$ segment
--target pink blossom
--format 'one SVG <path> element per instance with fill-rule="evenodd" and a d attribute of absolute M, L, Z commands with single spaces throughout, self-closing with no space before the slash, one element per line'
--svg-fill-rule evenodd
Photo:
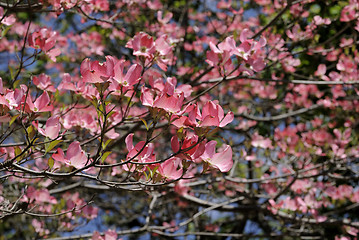
<path fill-rule="evenodd" d="M 60 148 L 57 149 L 57 152 L 52 155 L 52 158 L 57 161 L 61 162 L 79 169 L 85 166 L 88 161 L 87 154 L 82 150 L 79 142 L 77 141 L 73 141 L 69 146 L 67 150 L 66 157 L 65 156 L 63 150 Z"/>
<path fill-rule="evenodd" d="M 331 22 L 332 21 L 328 18 L 324 18 L 324 20 L 321 16 L 317 15 L 318 16 L 314 16 L 313 19 L 313 24 L 318 25 L 323 25 L 321 24 L 329 25 Z"/>
<path fill-rule="evenodd" d="M 37 233 L 46 235 L 50 233 L 50 231 L 49 230 L 45 228 L 45 223 L 42 221 L 38 221 L 37 219 L 33 219 L 31 223 L 32 223 L 32 225 Z"/>
<path fill-rule="evenodd" d="M 341 13 L 340 21 L 344 22 L 348 22 L 357 19 L 357 18 L 359 14 L 359 8 L 357 0 L 350 0 L 350 1 L 349 5 L 344 6 Z"/>
<path fill-rule="evenodd" d="M 164 177 L 170 179 L 179 179 L 182 175 L 183 171 L 181 167 L 181 159 L 176 157 L 173 157 L 164 162 L 160 164 L 160 166 L 158 169 L 159 173 Z M 177 168 L 180 167 L 179 169 Z"/>
<path fill-rule="evenodd" d="M 104 50 L 105 48 L 102 43 L 102 35 L 96 31 L 89 33 L 84 33 L 86 32 L 76 35 L 70 35 L 69 37 L 76 45 L 78 49 L 79 53 L 81 53 L 81 55 L 85 57 L 90 56 L 95 54 L 98 55 L 103 55 Z"/>
<path fill-rule="evenodd" d="M 27 90 L 27 87 L 23 85 L 21 85 L 21 87 L 14 90 L 7 90 L 5 95 L 3 96 L 0 95 L 0 104 L 8 107 L 10 110 L 15 108 L 19 110 L 21 108 L 21 104 L 23 103 L 25 98 L 25 94 Z M 29 103 L 32 104 L 31 100 Z"/>
<path fill-rule="evenodd" d="M 330 81 L 329 77 L 328 77 L 324 74 L 326 74 L 326 65 L 324 64 L 319 64 L 317 70 L 318 71 L 315 71 L 314 75 L 319 77 L 323 80 L 328 81 Z"/>
<path fill-rule="evenodd" d="M 162 11 L 158 11 L 157 14 L 157 20 L 162 24 L 167 24 L 171 19 L 173 15 L 171 12 L 167 12 L 163 18 L 163 13 Z"/>
<path fill-rule="evenodd" d="M 264 138 L 264 137 L 260 135 L 257 132 L 253 134 L 251 143 L 253 147 L 258 147 L 266 149 L 269 148 L 269 149 L 273 149 L 272 143 L 270 139 L 268 138 Z"/>
<path fill-rule="evenodd" d="M 170 113 L 176 113 L 180 112 L 182 107 L 185 96 L 189 96 L 192 90 L 192 89 L 189 85 L 185 85 L 176 89 L 177 80 L 174 78 L 167 78 L 165 85 L 161 79 L 157 81 L 150 81 L 152 89 L 143 86 L 141 90 L 141 98 L 140 96 L 141 101 L 144 106 L 155 107 L 162 109 Z M 184 92 L 187 88 L 188 92 Z"/>
<path fill-rule="evenodd" d="M 230 0 L 227 2 L 223 0 L 221 0 L 221 1 L 217 3 L 217 8 L 222 9 L 229 9 L 231 7 L 232 1 L 233 0 Z"/>
<path fill-rule="evenodd" d="M 222 107 L 218 104 L 211 101 L 208 101 L 204 106 L 201 113 L 197 105 L 190 105 L 185 108 L 184 112 L 188 112 L 188 117 L 182 116 L 173 120 L 172 124 L 178 127 L 208 127 L 212 126 L 223 127 L 232 122 L 234 118 L 234 114 L 230 111 L 224 117 L 224 112 Z"/>
<path fill-rule="evenodd" d="M 149 58 L 153 58 L 153 54 L 156 52 L 155 43 L 152 37 L 147 34 L 143 32 L 140 32 L 135 35 L 131 40 L 127 42 L 126 47 L 130 48 L 134 50 L 133 54 L 136 56 L 143 56 Z"/>
<path fill-rule="evenodd" d="M 231 62 L 231 56 L 235 55 L 239 58 L 245 63 L 240 66 L 240 71 L 245 71 L 251 75 L 255 72 L 263 70 L 265 66 L 264 59 L 261 55 L 262 53 L 262 48 L 266 45 L 266 41 L 263 37 L 259 41 L 255 41 L 252 39 L 248 39 L 251 33 L 248 29 L 244 29 L 240 35 L 240 39 L 241 43 L 238 48 L 235 41 L 233 37 L 228 37 L 222 42 L 218 44 L 218 49 L 210 40 L 209 44 L 211 51 L 207 51 L 207 58 L 206 62 L 212 66 L 228 66 Z"/>
<path fill-rule="evenodd" d="M 154 153 L 154 147 L 153 143 L 150 143 L 145 146 L 145 141 L 142 141 L 138 142 L 134 147 L 133 144 L 133 133 L 130 133 L 125 139 L 126 146 L 128 150 L 128 153 L 126 159 L 127 160 L 133 159 L 131 161 L 135 162 L 135 161 L 143 163 L 149 162 L 153 162 L 156 160 L 156 156 Z M 135 170 L 133 164 L 127 164 L 129 165 L 124 165 L 123 168 L 127 171 L 131 171 Z M 150 166 L 154 168 L 155 165 Z M 132 166 L 132 168 L 129 167 Z"/>
<path fill-rule="evenodd" d="M 229 49 L 227 45 L 224 43 L 218 45 L 218 49 L 216 46 L 213 42 L 209 42 L 209 44 L 211 51 L 208 51 L 207 54 L 207 58 L 206 62 L 210 65 L 214 67 L 226 65 L 226 66 L 231 63 L 230 56 L 231 58 L 231 52 L 230 54 L 231 49 Z"/>
<path fill-rule="evenodd" d="M 66 129 L 70 129 L 77 126 L 83 128 L 81 129 L 86 129 L 90 131 L 91 134 L 94 134 L 98 132 L 98 126 L 96 120 L 96 115 L 97 117 L 95 110 L 90 110 L 86 111 L 86 112 L 81 109 L 77 110 L 73 110 L 68 113 L 61 118 L 61 122 L 64 128 Z"/>
<path fill-rule="evenodd" d="M 38 76 L 33 76 L 32 80 L 35 85 L 39 88 L 43 90 L 49 91 L 52 92 L 56 92 L 55 88 L 52 83 L 50 76 L 47 75 L 43 73 Z"/>
<path fill-rule="evenodd" d="M 180 111 L 183 103 L 184 98 L 184 94 L 168 96 L 165 94 L 160 97 L 154 102 L 153 107 L 156 107 L 161 108 L 171 113 L 175 113 Z"/>
<path fill-rule="evenodd" d="M 148 1 L 146 2 L 148 7 L 153 10 L 157 10 L 162 8 L 163 6 L 160 0 L 151 0 L 153 1 Z"/>
<path fill-rule="evenodd" d="M 205 146 L 204 142 L 198 142 L 198 136 L 193 134 L 191 137 L 188 133 L 184 140 L 180 143 L 176 135 L 171 138 L 171 146 L 174 153 L 180 152 L 181 154 L 177 155 L 182 158 L 191 160 L 195 162 L 197 162 L 198 158 L 203 154 L 205 150 Z"/>
<path fill-rule="evenodd" d="M 46 126 L 45 130 L 42 128 L 38 127 L 38 123 L 33 123 L 34 125 L 38 130 L 41 134 L 51 139 L 54 139 L 58 137 L 61 126 L 59 122 L 59 116 L 51 116 L 46 122 Z"/>
<path fill-rule="evenodd" d="M 68 73 L 64 73 L 62 77 L 62 81 L 61 82 L 57 88 L 57 89 L 61 91 L 62 90 L 67 90 L 76 91 L 78 90 L 75 85 L 73 79 L 72 81 L 72 77 Z"/>
<path fill-rule="evenodd" d="M 34 48 L 36 49 L 40 49 L 46 53 L 50 58 L 52 61 L 56 62 L 56 56 L 60 55 L 61 52 L 59 48 L 54 48 L 58 37 L 58 32 L 49 30 L 50 29 L 45 28 L 41 28 L 41 29 L 35 32 L 30 35 L 28 40 L 29 46 Z"/>
<path fill-rule="evenodd" d="M 155 42 L 156 54 L 160 55 L 159 56 L 155 58 L 157 64 L 163 71 L 167 71 L 167 65 L 170 65 L 172 61 L 173 58 L 172 53 L 172 47 L 167 36 L 168 35 L 163 35 L 158 38 L 157 38 Z"/>
<path fill-rule="evenodd" d="M 200 158 L 204 161 L 209 163 L 212 166 L 218 169 L 222 172 L 227 172 L 231 169 L 233 165 L 232 154 L 232 150 L 230 146 L 228 145 L 224 145 L 221 152 L 216 153 L 215 151 L 215 147 L 217 143 L 217 142 L 212 140 L 205 145 L 205 150 L 203 154 Z"/>
<path fill-rule="evenodd" d="M 47 92 L 45 90 L 41 96 L 36 99 L 34 103 L 32 103 L 32 101 L 29 95 L 28 96 L 27 103 L 31 111 L 38 112 L 45 112 L 52 111 L 54 107 L 53 105 L 50 105 L 50 98 Z"/>
<path fill-rule="evenodd" d="M 0 24 L 3 24 L 7 26 L 13 25 L 16 21 L 16 19 L 14 15 L 6 16 L 4 18 L 4 10 L 1 6 L 0 8 Z"/>
<path fill-rule="evenodd" d="M 124 61 L 122 60 L 123 61 L 118 61 L 114 67 L 114 74 L 113 79 L 117 81 L 120 84 L 124 86 L 132 86 L 136 84 L 140 79 L 142 70 L 142 68 L 140 65 L 136 64 L 132 65 L 128 70 L 125 76 L 123 73 L 124 65 Z"/>
<path fill-rule="evenodd" d="M 108 229 L 105 233 L 103 238 L 100 233 L 96 231 L 94 232 L 92 237 L 91 240 L 119 240 L 121 239 L 117 239 L 117 234 L 115 230 Z"/>
<path fill-rule="evenodd" d="M 213 101 L 208 101 L 202 110 L 201 122 L 200 126 L 216 126 L 223 127 L 232 122 L 234 118 L 234 114 L 229 111 L 224 117 L 224 112 L 221 106 L 212 102 Z"/>
<path fill-rule="evenodd" d="M 106 81 L 109 77 L 108 71 L 106 63 L 101 63 L 98 61 L 91 61 L 90 59 L 86 58 L 81 64 L 81 74 L 83 78 L 84 82 L 91 83 L 96 83 L 101 82 L 99 83 Z"/>

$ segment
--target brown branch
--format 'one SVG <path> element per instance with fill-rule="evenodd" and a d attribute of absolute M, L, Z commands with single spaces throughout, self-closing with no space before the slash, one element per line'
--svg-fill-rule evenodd
<path fill-rule="evenodd" d="M 263 117 L 251 115 L 247 114 L 248 113 L 235 114 L 235 117 L 243 117 L 250 120 L 265 122 L 276 121 L 283 120 L 287 118 L 295 116 L 306 113 L 313 110 L 317 109 L 322 106 L 321 105 L 315 104 L 307 108 L 302 108 L 295 111 L 290 112 L 278 115 L 267 117 Z"/>
<path fill-rule="evenodd" d="M 288 0 L 288 2 L 285 8 L 282 9 L 270 22 L 259 31 L 251 38 L 254 39 L 261 35 L 264 31 L 276 22 L 287 10 L 291 7 L 292 3 L 293 0 Z"/>
<path fill-rule="evenodd" d="M 300 239 L 309 239 L 313 240 L 318 239 L 322 239 L 322 236 L 311 236 L 307 238 L 304 236 L 299 235 L 301 234 L 277 234 L 273 233 L 267 234 L 245 234 L 227 233 L 205 232 L 194 232 L 172 233 L 167 233 L 162 231 L 156 230 L 151 231 L 153 232 L 166 237 L 181 237 L 195 235 L 193 236 L 214 237 L 218 237 L 227 238 L 229 237 L 237 239 L 263 239 L 261 238 L 269 239 L 267 238 L 274 239 L 284 239 L 287 237 L 300 237 Z"/>
<path fill-rule="evenodd" d="M 244 79 L 249 80 L 253 80 L 267 82 L 289 83 L 297 84 L 314 85 L 358 85 L 359 81 L 346 81 L 348 82 L 340 81 L 323 81 L 312 79 L 314 80 L 288 80 L 290 79 L 277 80 L 268 78 L 264 78 L 254 77 L 243 75 L 239 75 L 237 76 L 231 76 L 226 78 L 225 81 L 242 80 Z M 211 83 L 216 83 L 223 80 L 223 78 L 215 78 L 206 81 L 200 82 L 196 85 Z"/>

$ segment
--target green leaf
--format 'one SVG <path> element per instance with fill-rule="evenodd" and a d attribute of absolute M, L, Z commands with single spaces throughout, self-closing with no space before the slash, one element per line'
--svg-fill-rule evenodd
<path fill-rule="evenodd" d="M 147 165 L 147 169 L 149 170 L 150 176 L 152 179 L 154 175 L 159 167 L 160 166 L 156 166 L 154 169 L 150 169 Z"/>
<path fill-rule="evenodd" d="M 48 165 L 50 169 L 52 169 L 54 165 L 54 161 L 52 157 L 50 157 L 48 161 Z"/>
<path fill-rule="evenodd" d="M 94 84 L 99 93 L 103 93 L 109 86 L 109 82 L 98 82 Z"/>
<path fill-rule="evenodd" d="M 10 121 L 9 124 L 11 126 L 20 114 L 17 114 L 13 116 Z"/>
<path fill-rule="evenodd" d="M 17 159 L 16 157 L 17 161 L 18 162 L 22 159 L 19 157 L 22 152 L 21 148 L 19 146 L 15 146 L 14 149 L 15 157 L 16 155 Z"/>
<path fill-rule="evenodd" d="M 20 79 L 18 80 L 17 80 L 13 83 L 13 87 L 16 88 L 18 87 L 20 83 Z M 13 76 L 12 79 L 14 78 Z"/>
<path fill-rule="evenodd" d="M 319 4 L 315 4 L 311 5 L 311 6 L 309 11 L 314 14 L 319 14 L 321 10 L 321 8 Z"/>
<path fill-rule="evenodd" d="M 4 37 L 11 27 L 12 26 L 6 26 L 2 24 L 0 26 L 1 29 L 2 27 L 0 39 L 2 39 Z"/>
<path fill-rule="evenodd" d="M 331 7 L 330 7 L 329 11 L 331 15 L 335 15 L 336 16 L 340 14 L 341 10 L 341 6 L 339 5 L 335 5 Z"/>
<path fill-rule="evenodd" d="M 112 152 L 110 151 L 106 151 L 106 152 L 102 154 L 101 159 L 102 164 Z"/>
<path fill-rule="evenodd" d="M 91 101 L 90 101 L 95 108 L 97 108 L 98 104 L 98 101 L 96 97 L 93 97 Z"/>
<path fill-rule="evenodd" d="M 33 125 L 30 125 L 27 129 L 27 133 L 29 137 L 30 140 L 34 138 L 35 134 L 36 133 L 34 128 Z"/>
<path fill-rule="evenodd" d="M 116 112 L 112 111 L 107 114 L 107 118 L 109 118 Z"/>
<path fill-rule="evenodd" d="M 107 146 L 112 140 L 113 139 L 109 139 L 104 143 L 102 143 L 102 147 L 104 150 Z"/>
<path fill-rule="evenodd" d="M 149 179 L 149 175 L 146 174 L 146 171 L 143 171 L 143 173 L 145 176 L 146 181 L 150 180 Z"/>
<path fill-rule="evenodd" d="M 178 129 L 177 132 L 177 137 L 181 140 L 185 139 L 184 138 L 184 128 L 182 127 Z"/>
<path fill-rule="evenodd" d="M 13 79 L 14 79 L 14 72 L 13 68 L 9 65 L 8 67 L 10 72 L 10 78 Z M 14 85 L 14 87 L 15 87 L 15 86 Z"/>
<path fill-rule="evenodd" d="M 146 121 L 142 118 L 140 118 L 141 120 L 145 125 L 147 132 L 149 129 L 149 128 Z"/>
<path fill-rule="evenodd" d="M 46 146 L 45 154 L 52 150 L 56 145 L 63 141 L 64 140 L 55 140 L 51 142 Z"/>
<path fill-rule="evenodd" d="M 102 104 L 98 106 L 99 111 L 101 115 L 102 116 L 105 112 L 105 110 Z"/>

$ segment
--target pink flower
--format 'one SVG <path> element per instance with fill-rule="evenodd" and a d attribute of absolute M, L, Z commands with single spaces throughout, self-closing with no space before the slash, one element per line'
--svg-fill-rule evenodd
<path fill-rule="evenodd" d="M 57 202 L 56 198 L 50 195 L 48 189 L 45 189 L 37 190 L 32 186 L 31 186 L 27 189 L 25 197 L 25 201 L 31 201 L 35 200 L 36 203 L 45 203 L 56 204 Z"/>
<path fill-rule="evenodd" d="M 182 175 L 183 171 L 181 167 L 181 158 L 173 157 L 162 163 L 161 163 L 159 168 L 158 169 L 159 173 L 164 177 L 170 179 L 179 179 Z M 180 167 L 178 170 L 179 165 Z"/>
<path fill-rule="evenodd" d="M 231 8 L 232 1 L 230 0 L 228 2 L 221 0 L 221 1 L 217 3 L 217 8 L 222 9 L 227 9 Z"/>
<path fill-rule="evenodd" d="M 9 26 L 15 23 L 16 21 L 16 19 L 14 15 L 6 16 L 4 18 L 4 10 L 1 6 L 0 9 L 0 24 L 5 24 L 3 25 Z"/>
<path fill-rule="evenodd" d="M 232 150 L 230 146 L 229 145 L 225 145 L 223 146 L 224 150 L 221 152 L 216 153 L 215 151 L 215 147 L 217 143 L 216 141 L 212 140 L 205 145 L 205 150 L 202 156 L 200 157 L 203 161 L 207 162 L 212 166 L 218 169 L 222 172 L 227 172 L 231 169 L 233 165 L 232 154 Z"/>
<path fill-rule="evenodd" d="M 99 83 L 106 81 L 109 77 L 109 76 L 106 63 L 101 63 L 98 61 L 91 61 L 90 59 L 86 58 L 81 64 L 81 69 L 80 67 L 82 77 L 83 77 L 84 82 L 91 83 Z"/>
<path fill-rule="evenodd" d="M 67 150 L 66 157 L 65 156 L 63 150 L 60 148 L 57 149 L 57 153 L 54 153 L 52 156 L 53 159 L 57 161 L 61 162 L 79 169 L 85 166 L 88 161 L 88 159 L 85 152 L 81 149 L 80 143 L 77 141 L 73 141 L 69 146 Z"/>
<path fill-rule="evenodd" d="M 22 85 L 20 89 L 18 89 L 18 88 L 13 91 L 12 90 L 8 90 L 6 91 L 7 93 L 3 96 L 0 95 L 0 104 L 5 106 L 9 108 L 10 110 L 14 108 L 16 109 L 20 109 L 21 105 L 25 98 L 25 93 L 27 88 Z M 5 92 L 3 88 L 3 93 Z"/>
<path fill-rule="evenodd" d="M 217 127 L 223 127 L 232 122 L 234 118 L 234 114 L 230 110 L 224 117 L 224 112 L 222 107 L 218 104 L 211 101 L 208 101 L 203 108 L 201 113 L 197 105 L 191 105 L 187 106 L 182 112 L 188 113 L 188 117 L 186 116 L 174 117 L 172 123 L 174 125 L 179 128 L 182 127 L 208 127 L 212 126 Z"/>
<path fill-rule="evenodd" d="M 149 162 L 153 162 L 156 160 L 156 156 L 154 153 L 154 143 L 149 143 L 146 147 L 145 145 L 145 141 L 142 141 L 138 142 L 134 147 L 133 144 L 133 133 L 132 133 L 127 136 L 125 140 L 126 146 L 129 152 L 127 155 L 127 160 L 132 159 L 132 161 L 135 161 L 143 163 Z M 132 171 L 136 168 L 131 164 L 126 165 L 128 166 L 124 165 L 123 168 L 127 171 Z M 153 167 L 156 165 L 152 165 L 149 167 Z M 129 165 L 130 167 L 132 165 L 130 169 Z"/>
<path fill-rule="evenodd" d="M 78 90 L 73 82 L 75 82 L 71 79 L 71 75 L 67 73 L 64 73 L 62 77 L 62 81 L 61 82 L 57 88 L 57 89 L 61 91 L 62 90 L 67 90 L 76 91 Z"/>
<path fill-rule="evenodd" d="M 330 81 L 329 77 L 328 77 L 325 75 L 327 70 L 326 67 L 326 65 L 324 64 L 319 64 L 317 70 L 318 71 L 315 71 L 314 75 L 320 77 L 321 79 L 326 81 Z"/>
<path fill-rule="evenodd" d="M 154 101 L 153 107 L 156 107 L 161 108 L 168 112 L 173 113 L 179 112 L 181 109 L 183 102 L 184 98 L 184 94 L 183 93 L 179 95 L 178 94 L 170 96 L 168 96 L 165 94 L 158 98 Z"/>
<path fill-rule="evenodd" d="M 104 237 L 102 237 L 100 233 L 96 231 L 94 232 L 92 237 L 91 240 L 117 240 L 117 234 L 115 230 L 112 230 L 110 229 L 106 231 Z"/>
<path fill-rule="evenodd" d="M 153 38 L 147 34 L 143 32 L 139 32 L 129 41 L 127 42 L 126 47 L 133 49 L 133 55 L 138 56 L 143 56 L 147 58 L 153 58 L 153 54 L 154 54 L 156 50 Z"/>
<path fill-rule="evenodd" d="M 157 10 L 163 8 L 163 6 L 160 0 L 153 0 L 151 1 L 146 1 L 147 6 L 151 9 L 153 10 Z"/>
<path fill-rule="evenodd" d="M 248 39 L 250 32 L 248 29 L 244 29 L 241 34 L 240 39 L 241 43 L 238 48 L 234 39 L 232 36 L 228 37 L 222 42 L 218 44 L 218 49 L 211 41 L 209 44 L 211 51 L 207 51 L 207 58 L 206 62 L 214 67 L 218 66 L 227 65 L 231 63 L 231 56 L 235 55 L 242 60 L 244 64 L 240 65 L 240 71 L 245 71 L 251 75 L 253 74 L 253 71 L 257 72 L 263 70 L 265 66 L 264 59 L 261 55 L 263 50 L 262 50 L 266 44 L 266 40 L 262 37 L 259 41 L 255 41 L 252 39 Z"/>
<path fill-rule="evenodd" d="M 140 57 L 141 62 L 146 65 L 150 65 L 155 61 L 160 68 L 165 71 L 167 70 L 167 64 L 171 64 L 172 54 L 172 47 L 168 39 L 167 35 L 161 35 L 156 41 L 149 35 L 143 32 L 139 32 L 131 40 L 127 42 L 126 47 L 133 49 L 133 55 Z"/>
<path fill-rule="evenodd" d="M 54 107 L 53 105 L 50 105 L 50 98 L 47 92 L 45 90 L 42 95 L 36 99 L 34 103 L 33 104 L 30 98 L 30 95 L 28 95 L 27 104 L 28 104 L 31 111 L 38 112 L 43 112 L 52 111 Z"/>
<path fill-rule="evenodd" d="M 156 55 L 158 55 L 155 59 L 158 66 L 164 71 L 168 70 L 167 69 L 167 65 L 172 63 L 171 62 L 173 57 L 172 54 L 172 47 L 169 42 L 167 36 L 168 35 L 163 35 L 156 39 L 155 43 L 156 51 Z"/>
<path fill-rule="evenodd" d="M 230 111 L 224 117 L 224 112 L 221 106 L 212 102 L 213 101 L 208 101 L 202 110 L 202 117 L 200 126 L 216 126 L 223 127 L 232 122 L 234 118 L 234 114 Z"/>
<path fill-rule="evenodd" d="M 211 51 L 208 51 L 207 54 L 207 58 L 206 62 L 210 65 L 214 67 L 225 65 L 227 65 L 231 63 L 230 56 L 231 58 L 231 48 L 225 42 L 218 44 L 218 49 L 217 47 L 213 42 L 209 42 L 209 44 Z"/>
<path fill-rule="evenodd" d="M 58 37 L 58 33 L 56 31 L 52 31 L 46 28 L 41 28 L 41 29 L 35 32 L 30 35 L 28 40 L 29 44 L 29 46 L 35 48 L 35 49 L 39 49 L 39 48 L 43 51 L 49 56 L 52 61 L 56 62 L 56 56 L 60 55 L 61 52 L 59 48 L 54 48 Z"/>
<path fill-rule="evenodd" d="M 120 84 L 124 86 L 132 86 L 136 84 L 140 79 L 142 70 L 142 68 L 140 65 L 136 64 L 132 65 L 128 70 L 125 76 L 123 73 L 124 65 L 125 60 L 120 60 L 122 61 L 118 61 L 116 65 L 114 67 L 114 74 L 113 79 L 117 81 Z"/>
<path fill-rule="evenodd" d="M 212 126 L 223 127 L 232 122 L 234 118 L 234 114 L 230 111 L 224 117 L 224 112 L 222 107 L 219 105 L 211 101 L 208 101 L 205 105 L 202 110 L 202 115 L 199 110 L 197 105 L 193 107 L 193 106 L 188 107 L 186 111 L 189 112 L 188 120 L 184 119 L 174 120 L 173 124 L 179 127 L 180 127 L 181 123 L 187 125 L 189 122 L 192 126 L 203 127 L 207 127 Z M 197 123 L 197 120 L 199 120 L 199 123 Z"/>
<path fill-rule="evenodd" d="M 43 90 L 44 90 L 52 92 L 57 92 L 52 84 L 50 76 L 47 75 L 43 73 L 38 76 L 33 76 L 32 80 L 35 85 L 39 88 Z"/>
<path fill-rule="evenodd" d="M 171 139 L 171 145 L 173 152 L 178 153 L 176 152 L 181 151 L 181 155 L 177 155 L 182 158 L 191 160 L 195 162 L 199 159 L 200 156 L 204 153 L 205 149 L 205 147 L 204 142 L 198 143 L 198 136 L 196 135 L 189 136 L 187 135 L 180 145 L 177 136 L 173 136 Z"/>
<path fill-rule="evenodd" d="M 321 24 L 329 25 L 331 22 L 332 21 L 328 18 L 323 19 L 321 16 L 317 15 L 318 16 L 314 16 L 313 19 L 313 23 L 316 25 L 323 25 Z"/>
<path fill-rule="evenodd" d="M 146 87 L 142 87 L 141 92 L 141 101 L 144 106 L 155 107 L 162 109 L 170 113 L 176 113 L 180 112 L 182 107 L 185 96 L 189 96 L 192 91 L 192 89 L 189 85 L 185 85 L 181 87 L 175 88 L 178 81 L 174 78 L 167 78 L 166 84 L 163 84 L 162 80 L 156 81 L 149 81 L 153 89 L 150 89 Z M 187 92 L 183 91 L 187 90 Z"/>
<path fill-rule="evenodd" d="M 38 130 L 38 132 L 47 137 L 51 139 L 54 139 L 58 137 L 61 126 L 59 123 L 59 116 L 51 117 L 46 121 L 46 126 L 45 130 L 41 128 L 38 127 L 38 123 L 33 123 L 34 125 Z"/>
<path fill-rule="evenodd" d="M 343 7 L 341 14 L 340 21 L 345 22 L 349 22 L 349 21 L 357 19 L 359 12 L 358 14 L 359 7 L 357 1 L 358 0 L 350 0 L 349 3 L 350 1 L 349 5 Z"/>
<path fill-rule="evenodd" d="M 266 149 L 269 148 L 269 149 L 273 149 L 272 143 L 270 139 L 268 138 L 264 138 L 264 137 L 260 135 L 256 132 L 257 133 L 253 134 L 251 143 L 253 147 L 258 147 Z"/>
<path fill-rule="evenodd" d="M 158 11 L 157 14 L 157 20 L 162 24 L 167 24 L 171 19 L 173 15 L 171 12 L 167 12 L 163 18 L 163 13 L 162 11 Z"/>

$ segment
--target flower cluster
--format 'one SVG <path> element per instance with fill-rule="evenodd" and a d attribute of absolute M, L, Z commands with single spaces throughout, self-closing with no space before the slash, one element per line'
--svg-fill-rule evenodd
<path fill-rule="evenodd" d="M 56 57 L 60 55 L 61 51 L 60 49 L 55 47 L 56 41 L 59 36 L 58 32 L 49 30 L 48 28 L 41 28 L 30 35 L 28 41 L 30 47 L 37 49 L 41 49 L 52 61 L 56 62 Z"/>
<path fill-rule="evenodd" d="M 231 56 L 236 56 L 239 60 L 239 70 L 248 74 L 252 75 L 256 72 L 263 70 L 265 66 L 263 55 L 263 49 L 266 44 L 266 40 L 262 38 L 258 41 L 249 38 L 250 33 L 248 29 L 244 29 L 240 36 L 240 40 L 241 44 L 237 46 L 233 36 L 228 37 L 222 42 L 218 44 L 218 48 L 213 42 L 208 42 L 211 50 L 207 52 L 207 58 L 206 62 L 210 65 L 214 67 L 228 67 L 228 65 L 232 63 Z"/>
<path fill-rule="evenodd" d="M 162 70 L 167 71 L 167 65 L 172 64 L 171 62 L 173 58 L 172 47 L 166 35 L 161 36 L 155 40 L 148 34 L 143 32 L 139 32 L 131 39 L 127 42 L 126 47 L 133 49 L 133 55 L 139 57 L 141 61 L 144 66 L 150 66 L 155 62 Z"/>

